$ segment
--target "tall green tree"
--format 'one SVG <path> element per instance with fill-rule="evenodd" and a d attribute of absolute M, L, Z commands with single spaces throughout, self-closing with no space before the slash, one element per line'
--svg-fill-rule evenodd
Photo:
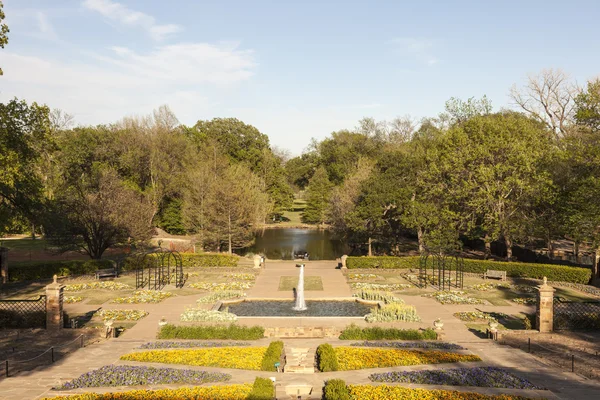
<path fill-rule="evenodd" d="M 575 107 L 576 105 L 575 118 L 579 127 L 584 127 L 594 132 L 600 132 L 600 79 L 596 79 L 596 80 L 588 82 L 586 90 L 578 94 L 575 98 Z"/>
<path fill-rule="evenodd" d="M 4 23 L 1 23 L 5 18 L 5 14 L 3 10 L 3 3 L 1 0 L 0 3 L 0 48 L 4 48 L 5 46 L 8 42 L 8 36 L 9 30 L 8 26 Z M 0 76 L 3 75 L 3 71 L 0 67 Z"/>
<path fill-rule="evenodd" d="M 327 209 L 331 192 L 333 186 L 328 178 L 327 172 L 324 167 L 319 167 L 309 182 L 306 196 L 307 200 L 306 207 L 303 213 L 302 217 L 303 223 L 324 224 L 327 218 Z"/>

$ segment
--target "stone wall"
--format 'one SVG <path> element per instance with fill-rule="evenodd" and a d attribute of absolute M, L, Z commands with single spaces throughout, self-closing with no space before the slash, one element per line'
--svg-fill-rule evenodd
<path fill-rule="evenodd" d="M 341 330 L 333 327 L 296 327 L 292 328 L 278 327 L 271 328 L 267 327 L 264 333 L 265 337 L 269 338 L 273 337 L 280 338 L 337 338 L 341 334 Z"/>

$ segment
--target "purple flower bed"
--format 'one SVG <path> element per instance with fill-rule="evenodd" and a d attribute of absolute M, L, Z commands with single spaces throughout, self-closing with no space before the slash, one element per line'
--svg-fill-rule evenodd
<path fill-rule="evenodd" d="M 528 381 L 510 373 L 506 370 L 494 367 L 479 367 L 475 368 L 467 368 L 436 370 L 430 370 L 399 372 L 380 373 L 370 374 L 369 379 L 374 382 L 397 382 L 440 385 L 469 386 L 503 388 L 540 390 L 545 388 L 537 387 Z"/>
<path fill-rule="evenodd" d="M 60 386 L 53 389 L 58 390 L 69 390 L 78 388 L 91 387 L 129 386 L 140 385 L 167 384 L 183 383 L 192 384 L 200 384 L 210 382 L 223 382 L 231 379 L 231 375 L 222 373 L 218 373 L 185 369 L 163 368 L 157 368 L 141 366 L 113 365 L 108 365 L 84 374 L 77 378 Z"/>
<path fill-rule="evenodd" d="M 221 347 L 244 346 L 249 346 L 251 343 L 243 342 L 218 342 L 196 341 L 160 341 L 158 342 L 150 342 L 142 345 L 139 349 L 156 349 L 179 348 L 185 348 L 208 347 Z"/>
<path fill-rule="evenodd" d="M 420 341 L 421 342 L 393 342 L 365 341 L 351 344 L 351 346 L 364 347 L 380 347 L 403 348 L 410 348 L 433 349 L 456 350 L 460 350 L 465 349 L 461 346 L 453 343 Z"/>

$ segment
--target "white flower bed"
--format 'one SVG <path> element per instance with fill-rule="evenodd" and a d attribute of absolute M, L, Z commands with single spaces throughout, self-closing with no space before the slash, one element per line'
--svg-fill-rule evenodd
<path fill-rule="evenodd" d="M 181 315 L 180 320 L 188 322 L 194 321 L 198 322 L 200 321 L 207 322 L 234 322 L 237 320 L 237 316 L 231 313 L 211 310 L 206 310 L 191 308 L 189 308 Z"/>

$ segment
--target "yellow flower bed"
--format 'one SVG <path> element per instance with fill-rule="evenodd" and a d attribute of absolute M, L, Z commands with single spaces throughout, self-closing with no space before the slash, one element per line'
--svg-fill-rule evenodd
<path fill-rule="evenodd" d="M 245 400 L 252 389 L 252 385 L 248 384 L 237 384 L 235 385 L 230 385 L 208 386 L 204 387 L 200 386 L 185 388 L 153 390 L 137 390 L 121 392 L 97 394 L 98 393 L 87 393 L 78 395 L 64 396 L 58 397 L 73 400 L 157 400 L 162 399 L 193 400 Z M 42 399 L 45 400 L 57 399 L 56 397 Z"/>
<path fill-rule="evenodd" d="M 171 364 L 182 364 L 186 365 L 241 369 L 254 370 L 261 370 L 261 363 L 266 351 L 266 347 L 252 347 L 244 348 L 224 347 L 222 348 L 210 348 L 189 350 L 185 349 L 156 350 L 130 353 L 122 356 L 120 360 L 147 362 L 153 362 Z"/>
<path fill-rule="evenodd" d="M 428 364 L 449 363 L 471 361 L 481 361 L 480 357 L 473 355 L 466 355 L 448 352 L 436 351 L 426 351 L 395 349 L 362 348 L 352 347 L 337 347 L 334 348 L 338 361 L 338 370 L 353 370 L 369 368 L 374 368 Z"/>
<path fill-rule="evenodd" d="M 526 397 L 519 396 L 501 395 L 495 396 L 469 392 L 465 392 L 438 390 L 412 389 L 399 386 L 377 385 L 379 386 L 365 385 L 348 385 L 352 400 L 526 400 Z"/>

